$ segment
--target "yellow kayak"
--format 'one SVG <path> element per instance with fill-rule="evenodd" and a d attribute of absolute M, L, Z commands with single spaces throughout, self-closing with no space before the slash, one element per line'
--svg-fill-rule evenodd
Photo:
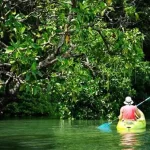
<path fill-rule="evenodd" d="M 139 131 L 144 129 L 145 131 L 146 127 L 146 122 L 145 117 L 142 111 L 140 110 L 139 109 L 141 116 L 141 117 L 135 121 L 133 120 L 123 120 L 125 121 L 120 120 L 117 125 L 117 130 L 120 131 Z"/>

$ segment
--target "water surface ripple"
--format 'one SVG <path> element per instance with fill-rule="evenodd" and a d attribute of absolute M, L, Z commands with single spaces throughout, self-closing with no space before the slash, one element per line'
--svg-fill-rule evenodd
<path fill-rule="evenodd" d="M 99 120 L 76 120 L 72 121 L 68 120 L 57 120 L 51 119 L 45 118 L 47 119 L 26 119 L 0 120 L 0 150 L 150 150 L 150 120 L 147 120 L 147 126 L 146 131 L 134 133 L 118 133 L 116 130 L 116 123 L 111 124 L 111 131 L 109 132 L 102 131 L 97 128 L 101 123 Z"/>

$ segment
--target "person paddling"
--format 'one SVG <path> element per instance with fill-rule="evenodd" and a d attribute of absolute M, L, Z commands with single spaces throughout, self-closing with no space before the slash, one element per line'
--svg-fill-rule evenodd
<path fill-rule="evenodd" d="M 141 117 L 141 115 L 140 110 L 136 107 L 138 106 L 131 105 L 134 103 L 130 96 L 128 96 L 126 97 L 124 102 L 125 106 L 122 106 L 120 110 L 120 115 L 118 116 L 119 120 L 124 120 L 122 121 L 127 120 L 136 120 Z"/>

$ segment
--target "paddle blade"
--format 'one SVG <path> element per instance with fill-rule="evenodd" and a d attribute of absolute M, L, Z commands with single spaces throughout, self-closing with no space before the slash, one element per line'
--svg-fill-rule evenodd
<path fill-rule="evenodd" d="M 110 125 L 110 123 L 105 123 L 101 125 L 97 128 L 100 129 L 102 131 L 107 132 L 111 132 Z"/>

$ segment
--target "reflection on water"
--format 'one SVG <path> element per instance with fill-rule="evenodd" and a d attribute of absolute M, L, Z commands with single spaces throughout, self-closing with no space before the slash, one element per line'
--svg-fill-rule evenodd
<path fill-rule="evenodd" d="M 118 131 L 120 134 L 120 138 L 121 136 L 120 141 L 120 145 L 123 147 L 122 150 L 135 150 L 139 147 L 142 146 L 143 140 L 142 141 L 143 137 L 143 136 L 146 132 L 146 129 L 141 129 L 141 130 L 124 132 Z M 142 140 L 141 138 L 142 136 Z"/>
<path fill-rule="evenodd" d="M 150 140 L 150 127 L 147 127 L 147 130 L 145 132 L 137 133 L 118 133 L 116 130 L 116 125 L 115 123 L 110 126 L 112 132 L 107 132 L 99 130 L 98 127 L 101 124 L 99 120 L 73 120 L 75 121 L 68 120 L 64 120 L 42 119 L 19 119 L 17 120 L 0 120 L 0 150 L 39 150 L 149 150 Z"/>
<path fill-rule="evenodd" d="M 136 133 L 123 133 L 121 134 L 120 145 L 124 147 L 128 147 L 128 150 L 134 150 L 134 148 L 135 146 L 140 144 L 136 136 Z M 124 149 L 125 148 L 121 149 L 124 150 Z"/>

